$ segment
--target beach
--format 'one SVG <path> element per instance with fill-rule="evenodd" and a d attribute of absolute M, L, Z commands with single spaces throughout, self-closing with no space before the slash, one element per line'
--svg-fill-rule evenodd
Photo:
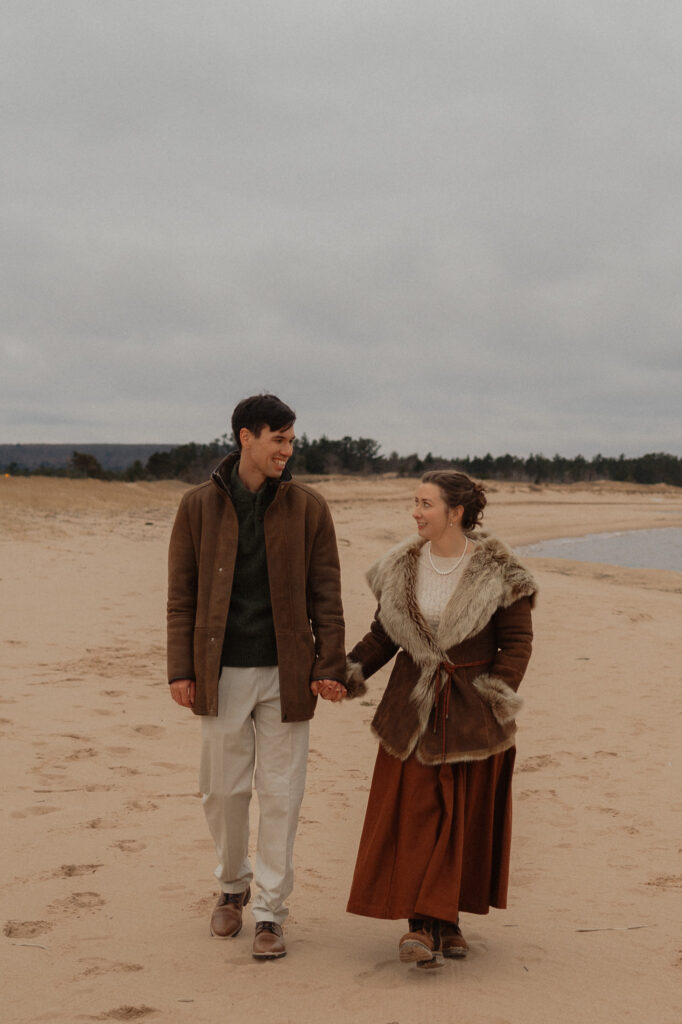
<path fill-rule="evenodd" d="M 19 477 L 0 479 L 0 588 L 2 671 L 0 718 L 3 820 L 0 946 L 6 1024 L 71 1024 L 76 1021 L 243 1022 L 319 1024 L 329 1018 L 361 1024 L 410 1024 L 418 1020 L 472 1024 L 611 1024 L 615 1021 L 680 1024 L 682 952 L 680 641 L 682 573 L 548 559 L 524 559 L 539 581 L 534 654 L 521 690 L 509 908 L 483 917 L 463 915 L 461 925 L 471 948 L 468 958 L 428 973 L 399 963 L 396 948 L 404 923 L 351 917 L 344 912 L 377 745 L 368 725 L 389 669 L 370 679 L 367 697 L 335 706 L 320 701 L 312 726 L 308 780 L 295 853 L 297 876 L 286 928 L 287 958 L 259 964 L 251 958 L 252 918 L 247 907 L 242 935 L 226 943 L 210 938 L 208 920 L 218 892 L 214 854 L 197 792 L 199 721 L 170 700 L 165 673 L 166 551 L 174 513 L 186 485 L 177 482 L 133 483 Z M 600 483 L 564 486 L 490 483 L 484 526 L 513 546 L 590 533 L 682 526 L 682 492 L 672 487 Z M 322 477 L 310 481 L 329 500 L 339 540 L 348 648 L 367 630 L 375 608 L 364 574 L 374 559 L 413 530 L 410 516 L 414 479 Z"/>

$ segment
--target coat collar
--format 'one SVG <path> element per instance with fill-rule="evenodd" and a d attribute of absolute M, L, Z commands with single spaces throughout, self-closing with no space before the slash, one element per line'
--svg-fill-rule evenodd
<path fill-rule="evenodd" d="M 228 495 L 232 496 L 231 478 L 232 470 L 239 461 L 240 457 L 240 450 L 235 450 L 223 458 L 211 475 L 211 479 L 217 488 Z M 273 478 L 266 480 L 266 486 L 276 492 L 280 485 L 291 481 L 292 476 L 287 467 L 285 467 L 280 478 Z"/>
<path fill-rule="evenodd" d="M 523 596 L 533 597 L 537 589 L 534 579 L 502 541 L 485 532 L 468 535 L 479 543 L 444 611 L 437 632 L 433 633 L 422 616 L 416 598 L 417 565 L 421 549 L 425 542 L 420 538 L 410 538 L 394 547 L 371 567 L 367 575 L 368 583 L 379 603 L 379 618 L 388 635 L 408 652 L 414 661 L 425 666 L 442 661 L 446 652 L 482 630 L 498 608 L 505 608 Z"/>

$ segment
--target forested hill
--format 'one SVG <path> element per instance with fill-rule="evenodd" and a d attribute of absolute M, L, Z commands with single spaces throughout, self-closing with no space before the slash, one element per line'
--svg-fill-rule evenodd
<path fill-rule="evenodd" d="M 682 487 L 682 458 L 663 452 L 655 452 L 636 457 L 606 457 L 599 454 L 588 460 L 581 455 L 569 458 L 555 455 L 551 458 L 536 453 L 524 458 L 507 454 L 495 457 L 491 454 L 453 458 L 428 454 L 422 459 L 418 455 L 380 454 L 380 443 L 369 438 L 309 439 L 304 435 L 295 441 L 290 467 L 295 474 L 308 475 L 392 473 L 415 477 L 428 470 L 455 469 L 484 480 L 503 480 L 536 483 L 575 483 L 605 480 L 643 484 L 665 484 Z M 94 444 L 90 445 L 0 445 L 0 473 L 12 475 L 33 474 L 127 480 L 179 479 L 195 484 L 206 479 L 222 457 L 233 448 L 227 434 L 207 444 L 157 445 Z"/>
<path fill-rule="evenodd" d="M 165 452 L 172 449 L 174 445 L 144 444 L 86 444 L 82 443 L 64 444 L 28 444 L 0 444 L 0 467 L 6 467 L 14 464 L 18 469 L 32 471 L 42 467 L 48 467 L 56 469 L 68 467 L 74 451 L 93 455 L 105 471 L 121 471 L 137 461 L 145 463 L 154 452 Z"/>

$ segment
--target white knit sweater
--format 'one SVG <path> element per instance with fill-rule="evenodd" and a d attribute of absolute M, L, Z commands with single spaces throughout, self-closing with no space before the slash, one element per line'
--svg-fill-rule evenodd
<path fill-rule="evenodd" d="M 470 545 L 466 555 L 454 571 L 446 575 L 441 575 L 434 571 L 429 560 L 430 547 L 427 543 L 421 550 L 417 568 L 416 597 L 421 612 L 428 625 L 435 631 L 438 627 L 443 610 L 454 592 L 475 548 Z M 431 553 L 432 562 L 441 572 L 450 568 L 457 562 L 459 558 L 442 558 Z"/>

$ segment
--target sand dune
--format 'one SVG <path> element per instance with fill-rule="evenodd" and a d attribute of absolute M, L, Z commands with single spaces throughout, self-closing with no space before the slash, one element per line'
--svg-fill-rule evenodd
<path fill-rule="evenodd" d="M 364 920 L 343 912 L 376 748 L 367 726 L 387 673 L 374 677 L 367 699 L 338 707 L 321 706 L 313 723 L 309 779 L 296 850 L 297 878 L 287 930 L 289 956 L 279 963 L 257 963 L 250 957 L 251 919 L 238 939 L 223 944 L 209 937 L 208 915 L 215 898 L 214 859 L 197 792 L 198 721 L 170 702 L 164 676 L 165 563 L 167 540 L 182 484 L 129 484 L 35 478 L 0 480 L 0 597 L 2 611 L 0 713 L 3 825 L 0 936 L 4 1019 L 10 1024 L 71 1024 L 76 1021 L 322 1022 L 329 1018 L 366 1024 L 463 1021 L 467 1024 L 611 1024 L 615 1020 L 677 1024 L 682 1020 L 680 916 L 680 614 L 682 574 L 529 559 L 540 581 L 535 654 L 523 688 L 527 704 L 520 722 L 510 909 L 462 920 L 472 951 L 468 959 L 429 973 L 400 965 L 395 954 L 401 923 Z M 589 532 L 682 525 L 682 494 L 674 489 L 603 485 L 540 488 L 497 483 L 491 487 L 487 526 L 514 545 Z M 374 609 L 363 572 L 390 544 L 410 533 L 411 480 L 332 478 L 315 483 L 331 502 L 339 536 L 349 642 L 365 631 Z"/>

